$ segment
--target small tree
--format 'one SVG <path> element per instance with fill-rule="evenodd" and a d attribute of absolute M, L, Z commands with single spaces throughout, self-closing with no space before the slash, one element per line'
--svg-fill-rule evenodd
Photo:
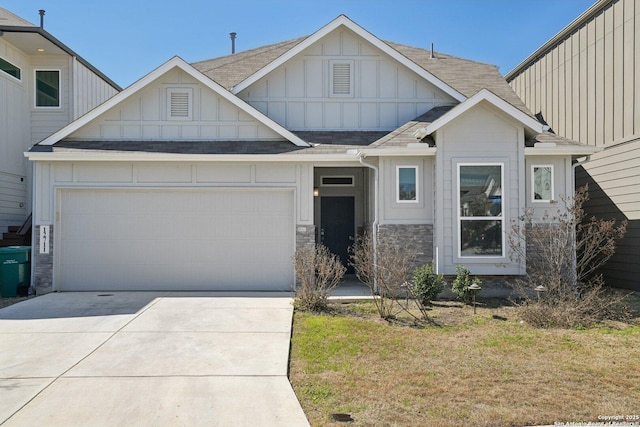
<path fill-rule="evenodd" d="M 522 297 L 522 307 L 521 314 L 525 320 L 532 324 L 545 327 L 554 326 L 567 327 L 586 326 L 608 318 L 623 319 L 626 315 L 626 310 L 621 298 L 615 298 L 604 294 L 604 279 L 596 272 L 615 252 L 615 242 L 625 234 L 627 221 L 616 225 L 616 221 L 586 217 L 583 206 L 588 199 L 588 187 L 578 189 L 573 198 L 561 197 L 561 204 L 552 211 L 547 210 L 538 219 L 532 210 L 528 210 L 513 223 L 509 241 L 512 257 L 522 263 L 526 262 L 526 277 L 516 282 L 516 287 Z M 545 292 L 534 293 L 533 289 L 542 285 Z"/>
<path fill-rule="evenodd" d="M 297 284 L 296 289 L 296 307 L 308 311 L 321 311 L 326 309 L 331 292 L 339 283 L 346 271 L 338 256 L 333 254 L 324 245 L 315 245 L 311 247 L 307 246 L 297 250 L 293 257 L 294 266 Z"/>
<path fill-rule="evenodd" d="M 469 270 L 461 265 L 456 265 L 456 271 L 457 275 L 452 284 L 452 292 L 456 295 L 457 299 L 467 304 L 472 303 L 473 291 L 468 288 L 474 284 L 481 286 L 482 284 L 481 280 L 477 277 L 472 277 Z"/>

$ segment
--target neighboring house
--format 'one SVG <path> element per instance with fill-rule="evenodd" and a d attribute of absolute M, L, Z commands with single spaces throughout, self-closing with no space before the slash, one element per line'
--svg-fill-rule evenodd
<path fill-rule="evenodd" d="M 0 8 L 0 234 L 6 232 L 9 226 L 21 226 L 31 213 L 31 166 L 23 154 L 29 147 L 60 129 L 118 92 L 121 88 L 41 27 L 37 27 L 4 9 Z"/>
<path fill-rule="evenodd" d="M 618 244 L 615 254 L 602 271 L 608 284 L 640 291 L 640 2 L 632 0 L 602 0 L 597 2 L 508 74 L 506 78 L 531 111 L 541 114 L 556 134 L 604 150 L 594 156 L 577 171 L 577 185 L 589 184 L 591 202 L 586 204 L 587 214 L 605 218 L 629 221 L 626 235 Z"/>
<path fill-rule="evenodd" d="M 32 147 L 26 155 L 34 162 L 34 225 L 38 250 L 34 253 L 36 291 L 40 293 L 56 290 L 290 290 L 295 283 L 291 257 L 297 248 L 321 242 L 345 261 L 356 234 L 372 229 L 378 241 L 392 241 L 418 253 L 421 263 L 435 260 L 438 271 L 453 275 L 457 264 L 465 264 L 474 274 L 505 276 L 523 274 L 525 266 L 512 260 L 506 238 L 512 221 L 527 207 L 541 212 L 562 194 L 573 192 L 573 160 L 599 150 L 547 133 L 493 66 L 381 40 L 342 15 L 310 36 L 190 65 L 175 57 L 84 116 Z M 44 229 L 50 241 L 40 241 Z"/>

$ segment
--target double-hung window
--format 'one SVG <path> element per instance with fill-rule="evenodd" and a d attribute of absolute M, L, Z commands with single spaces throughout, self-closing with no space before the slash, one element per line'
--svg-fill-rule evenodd
<path fill-rule="evenodd" d="M 500 163 L 493 163 L 489 164 L 458 164 L 458 189 L 459 257 L 504 257 L 504 246 L 503 183 L 504 165 Z"/>

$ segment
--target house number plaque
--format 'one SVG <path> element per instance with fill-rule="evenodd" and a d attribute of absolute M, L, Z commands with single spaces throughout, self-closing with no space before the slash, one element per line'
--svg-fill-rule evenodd
<path fill-rule="evenodd" d="M 39 253 L 42 254 L 49 254 L 49 235 L 50 229 L 49 225 L 41 225 L 40 227 L 39 244 Z"/>

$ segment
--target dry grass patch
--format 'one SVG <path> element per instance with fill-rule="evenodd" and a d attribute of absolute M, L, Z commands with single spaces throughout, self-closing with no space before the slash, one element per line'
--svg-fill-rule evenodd
<path fill-rule="evenodd" d="M 440 302 L 432 311 L 430 316 L 438 326 L 410 327 L 408 320 L 390 324 L 377 318 L 375 308 L 369 303 L 338 306 L 333 314 L 315 315 L 295 313 L 290 378 L 312 426 L 346 425 L 332 420 L 331 414 L 348 412 L 355 421 L 349 425 L 368 426 L 388 425 L 393 426 L 513 426 L 551 424 L 556 421 L 597 421 L 598 415 L 637 414 L 640 393 L 640 326 L 624 326 L 587 330 L 535 329 L 520 323 L 513 308 L 502 304 L 481 305 L 475 317 L 471 307 L 451 302 Z"/>

